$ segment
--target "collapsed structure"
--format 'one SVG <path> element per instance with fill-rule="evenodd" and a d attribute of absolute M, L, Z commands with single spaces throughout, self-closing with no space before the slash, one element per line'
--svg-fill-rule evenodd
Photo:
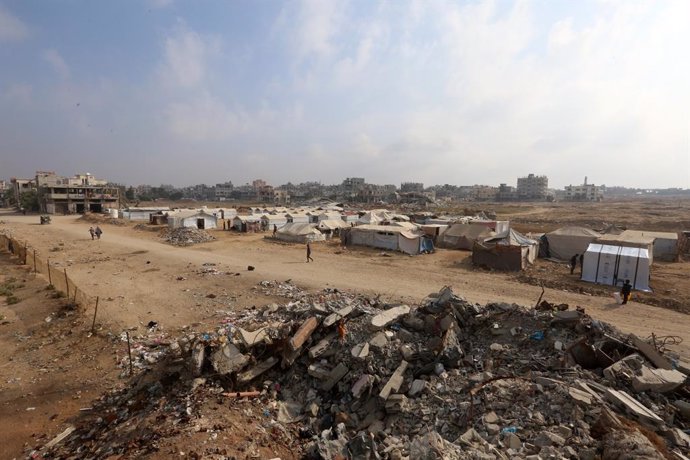
<path fill-rule="evenodd" d="M 328 289 L 311 295 L 290 284 L 263 281 L 258 288 L 267 294 L 287 296 L 289 303 L 227 313 L 213 331 L 169 336 L 154 327 L 134 341 L 133 366 L 144 371 L 129 388 L 103 396 L 86 415 L 39 451 L 50 458 L 123 456 L 133 458 L 156 452 L 164 438 L 205 430 L 209 438 L 188 455 L 192 458 L 227 458 L 220 436 L 227 428 L 214 421 L 225 405 L 240 408 L 261 428 L 241 448 L 245 456 L 258 457 L 258 446 L 289 445 L 296 458 L 401 459 L 616 458 L 622 450 L 630 458 L 682 460 L 690 447 L 687 366 L 675 356 L 666 356 L 656 343 L 629 336 L 587 316 L 583 310 L 541 301 L 535 310 L 509 304 L 472 305 L 445 288 L 416 305 L 383 305 L 375 298 Z M 208 408 L 206 399 L 223 403 Z M 128 359 L 121 361 L 126 374 Z"/>

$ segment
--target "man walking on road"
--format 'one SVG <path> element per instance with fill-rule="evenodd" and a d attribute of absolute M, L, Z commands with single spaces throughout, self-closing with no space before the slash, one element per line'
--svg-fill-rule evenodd
<path fill-rule="evenodd" d="M 627 304 L 627 303 L 631 296 L 632 286 L 629 279 L 626 279 L 621 289 L 621 292 L 622 304 Z"/>
<path fill-rule="evenodd" d="M 89 230 L 90 235 L 92 240 L 94 240 L 95 234 L 95 232 L 93 227 L 90 227 Z"/>
<path fill-rule="evenodd" d="M 309 263 L 311 260 L 313 263 L 313 259 L 311 256 L 311 249 L 310 242 L 307 242 L 306 251 L 307 249 L 307 261 L 305 262 Z"/>
<path fill-rule="evenodd" d="M 94 232 L 97 238 L 98 239 L 100 240 L 102 232 L 102 231 L 99 226 L 96 226 L 95 230 Z"/>

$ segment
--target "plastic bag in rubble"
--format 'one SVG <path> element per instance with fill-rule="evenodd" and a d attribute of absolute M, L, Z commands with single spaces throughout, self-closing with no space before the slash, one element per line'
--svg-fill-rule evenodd
<path fill-rule="evenodd" d="M 459 460 L 464 458 L 460 447 L 442 438 L 437 432 L 433 431 L 420 436 L 415 437 L 410 444 L 410 459 L 423 460 Z"/>

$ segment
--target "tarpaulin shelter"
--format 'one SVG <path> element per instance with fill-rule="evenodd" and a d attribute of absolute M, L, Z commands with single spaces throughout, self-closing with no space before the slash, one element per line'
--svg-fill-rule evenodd
<path fill-rule="evenodd" d="M 591 243 L 584 254 L 582 280 L 595 283 L 621 287 L 625 280 L 629 279 L 634 289 L 644 291 L 651 291 L 649 284 L 651 263 L 649 257 L 648 250 L 643 248 L 608 245 Z"/>
<path fill-rule="evenodd" d="M 282 241 L 301 243 L 326 240 L 324 236 L 319 230 L 315 228 L 315 225 L 307 223 L 289 223 L 276 231 L 276 238 Z"/>
<path fill-rule="evenodd" d="M 477 225 L 470 223 L 454 223 L 438 238 L 438 246 L 443 248 L 454 249 L 462 249 L 471 250 L 476 241 L 483 241 L 487 238 L 496 234 L 491 229 L 483 225 Z"/>
<path fill-rule="evenodd" d="M 432 252 L 434 248 L 432 240 L 420 230 L 411 230 L 403 227 L 390 225 L 361 225 L 347 230 L 346 241 L 351 244 L 398 251 L 413 255 L 425 252 Z"/>
<path fill-rule="evenodd" d="M 512 271 L 518 271 L 522 270 L 535 261 L 538 253 L 539 245 L 537 241 L 528 238 L 512 229 L 507 230 L 509 231 L 485 239 L 483 242 L 475 242 L 473 247 L 472 260 L 475 265 L 501 270 Z"/>
<path fill-rule="evenodd" d="M 584 254 L 590 244 L 603 235 L 586 227 L 570 226 L 566 226 L 545 234 L 548 250 L 546 256 L 547 257 L 568 261 L 575 255 Z"/>
<path fill-rule="evenodd" d="M 596 243 L 604 245 L 639 248 L 647 250 L 650 264 L 653 264 L 654 254 L 654 237 L 650 236 L 641 235 L 638 233 L 625 231 L 619 234 L 606 234 L 597 239 Z"/>

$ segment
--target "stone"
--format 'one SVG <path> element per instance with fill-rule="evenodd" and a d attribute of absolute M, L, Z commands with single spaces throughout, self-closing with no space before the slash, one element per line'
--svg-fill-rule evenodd
<path fill-rule="evenodd" d="M 586 405 L 592 405 L 592 395 L 585 391 L 583 391 L 573 387 L 569 387 L 568 390 L 569 395 L 575 400 Z"/>
<path fill-rule="evenodd" d="M 439 323 L 439 326 L 442 332 L 444 332 L 448 330 L 452 327 L 457 324 L 454 317 L 453 316 L 449 314 L 442 318 Z"/>
<path fill-rule="evenodd" d="M 314 359 L 325 354 L 330 347 L 330 342 L 336 337 L 338 333 L 334 332 L 329 334 L 318 342 L 317 344 L 310 348 L 308 354 L 311 359 Z"/>
<path fill-rule="evenodd" d="M 322 389 L 325 391 L 329 391 L 349 372 L 349 368 L 341 362 L 333 369 L 329 375 L 328 379 L 322 384 Z"/>
<path fill-rule="evenodd" d="M 419 379 L 415 379 L 411 384 L 409 389 L 408 392 L 408 396 L 411 397 L 416 396 L 416 395 L 421 393 L 425 390 L 427 386 L 427 382 L 424 380 Z"/>
<path fill-rule="evenodd" d="M 570 438 L 572 435 L 572 429 L 566 426 L 562 425 L 555 427 L 554 430 L 557 434 L 566 439 Z"/>
<path fill-rule="evenodd" d="M 402 394 L 392 394 L 387 398 L 385 405 L 385 409 L 387 414 L 394 414 L 399 413 L 404 411 L 407 405 L 407 397 Z"/>
<path fill-rule="evenodd" d="M 314 363 L 308 366 L 307 371 L 309 375 L 317 379 L 322 380 L 327 379 L 330 375 L 331 370 L 322 365 L 318 363 Z"/>
<path fill-rule="evenodd" d="M 404 373 L 408 366 L 408 361 L 402 360 L 400 364 L 388 381 L 384 386 L 379 394 L 379 398 L 385 402 L 393 391 L 397 392 L 401 386 L 404 380 Z"/>
<path fill-rule="evenodd" d="M 557 446 L 561 446 L 565 445 L 566 440 L 562 437 L 556 434 L 547 431 L 543 431 L 535 438 L 533 442 L 536 446 L 540 447 L 544 447 L 556 445 Z"/>
<path fill-rule="evenodd" d="M 238 382 L 243 383 L 247 383 L 267 371 L 280 361 L 277 357 L 270 357 L 255 366 L 244 372 L 239 374 L 237 378 Z"/>
<path fill-rule="evenodd" d="M 393 323 L 410 312 L 410 307 L 406 305 L 401 305 L 386 310 L 378 314 L 372 318 L 371 323 L 371 327 L 376 330 L 384 328 L 389 325 Z"/>
<path fill-rule="evenodd" d="M 683 373 L 676 370 L 657 369 L 653 369 L 643 365 L 641 369 L 632 379 L 632 387 L 635 392 L 650 391 L 664 393 L 672 391 L 683 385 L 687 377 Z"/>
<path fill-rule="evenodd" d="M 351 349 L 351 355 L 355 358 L 363 359 L 367 357 L 369 354 L 369 344 L 368 342 L 364 342 L 357 345 Z"/>
<path fill-rule="evenodd" d="M 323 322 L 323 327 L 329 327 L 335 324 L 335 323 L 351 314 L 354 309 L 354 306 L 347 306 L 340 309 L 326 317 Z"/>
<path fill-rule="evenodd" d="M 309 338 L 319 325 L 319 320 L 315 317 L 310 317 L 304 321 L 300 327 L 289 341 L 288 343 L 290 347 L 293 351 L 300 349 L 303 345 Z"/>
<path fill-rule="evenodd" d="M 378 348 L 384 348 L 388 343 L 388 339 L 385 333 L 381 332 L 380 332 L 372 336 L 369 341 L 370 345 L 375 347 Z"/>
<path fill-rule="evenodd" d="M 413 360 L 415 354 L 414 350 L 408 345 L 406 344 L 400 346 L 399 350 L 401 354 L 405 360 L 409 361 Z"/>
<path fill-rule="evenodd" d="M 499 433 L 500 431 L 500 426 L 496 424 L 492 423 L 485 423 L 484 427 L 489 435 L 495 435 Z"/>
<path fill-rule="evenodd" d="M 192 371 L 193 375 L 197 376 L 201 375 L 201 373 L 204 363 L 206 355 L 206 349 L 205 344 L 199 343 L 194 346 L 192 351 L 191 358 L 191 363 Z"/>
<path fill-rule="evenodd" d="M 690 420 L 690 403 L 684 400 L 677 400 L 673 402 L 674 407 L 680 412 L 682 416 L 688 420 Z"/>
<path fill-rule="evenodd" d="M 242 354 L 236 346 L 230 343 L 225 343 L 222 347 L 218 348 L 211 356 L 211 362 L 214 368 L 219 374 L 223 375 L 239 371 L 248 364 L 250 357 L 247 355 Z"/>
<path fill-rule="evenodd" d="M 371 388 L 375 380 L 374 376 L 367 374 L 363 374 L 357 381 L 353 386 L 351 390 L 353 397 L 360 398 L 365 391 Z"/>
<path fill-rule="evenodd" d="M 485 423 L 488 423 L 493 424 L 498 422 L 499 421 L 499 417 L 497 415 L 494 411 L 491 411 L 485 414 L 484 413 L 483 419 Z"/>
<path fill-rule="evenodd" d="M 512 433 L 507 433 L 504 437 L 504 442 L 509 448 L 517 451 L 517 450 L 521 449 L 522 445 L 522 441 L 520 439 L 516 434 Z"/>

